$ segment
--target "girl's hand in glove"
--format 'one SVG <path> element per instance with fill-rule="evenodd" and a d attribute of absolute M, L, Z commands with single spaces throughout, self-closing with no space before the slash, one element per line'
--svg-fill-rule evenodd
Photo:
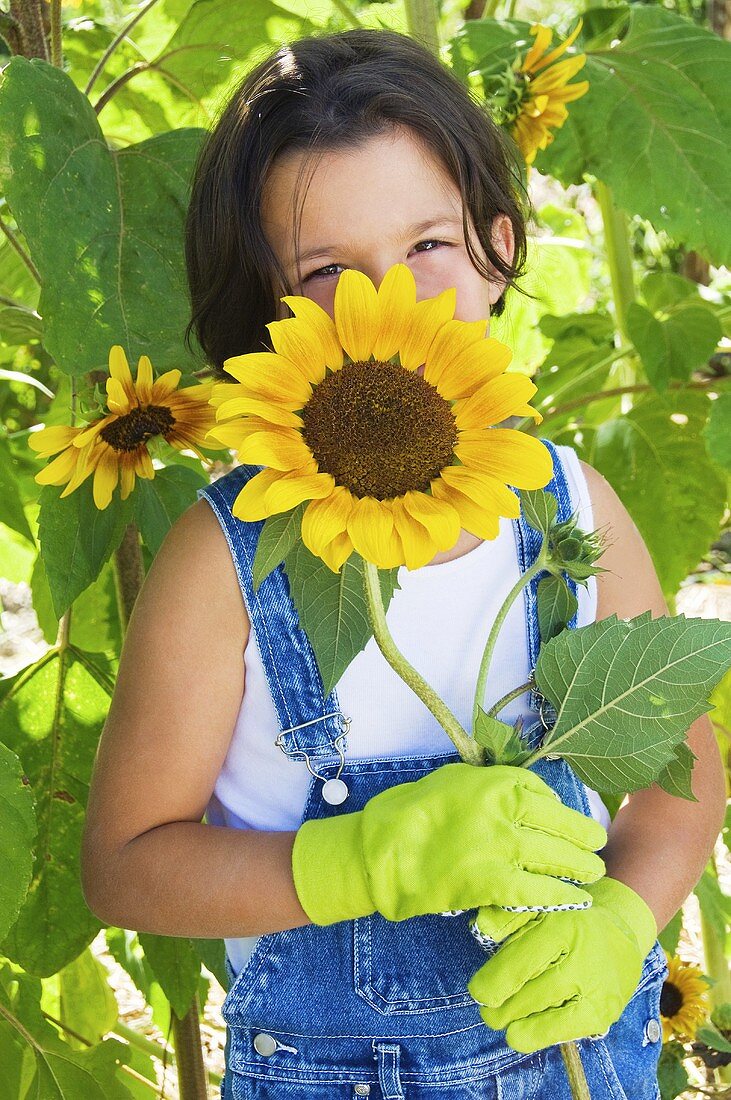
<path fill-rule="evenodd" d="M 372 797 L 361 811 L 305 822 L 296 833 L 292 855 L 294 885 L 302 908 L 315 924 L 324 925 L 377 912 L 393 922 L 428 913 L 475 908 L 484 904 L 509 905 L 579 905 L 590 900 L 586 891 L 561 879 L 566 878 L 582 884 L 596 881 L 604 872 L 604 863 L 594 851 L 606 844 L 606 831 L 600 823 L 562 804 L 548 785 L 530 770 L 507 766 L 476 767 L 460 761 L 443 765 L 417 781 L 400 783 Z"/>
<path fill-rule="evenodd" d="M 586 888 L 592 899 L 592 907 L 583 911 L 542 913 L 510 935 L 494 956 L 474 975 L 467 988 L 480 1006 L 480 1016 L 489 1027 L 497 1030 L 507 1028 L 506 1040 L 514 1050 L 530 1054 L 546 1046 L 604 1033 L 620 1017 L 637 987 L 644 960 L 658 935 L 655 919 L 642 897 L 620 881 L 607 877 Z M 488 934 L 497 929 L 491 919 Z M 480 912 L 475 920 L 480 929 Z"/>

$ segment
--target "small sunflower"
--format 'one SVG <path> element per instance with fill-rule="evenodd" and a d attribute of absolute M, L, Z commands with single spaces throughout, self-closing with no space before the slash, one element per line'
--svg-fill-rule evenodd
<path fill-rule="evenodd" d="M 395 264 L 386 273 L 379 289 L 360 271 L 348 269 L 339 277 L 334 298 L 334 319 L 308 297 L 283 297 L 296 316 L 267 324 L 275 351 L 234 356 L 223 363 L 239 384 L 217 384 L 212 400 L 220 419 L 237 418 L 214 428 L 210 436 L 237 451 L 240 461 L 266 467 L 247 483 L 234 501 L 233 514 L 244 521 L 260 520 L 308 501 L 300 531 L 306 547 L 337 573 L 353 551 L 380 568 L 421 566 L 456 543 L 461 527 L 486 540 L 497 537 L 500 516 L 518 517 L 521 503 L 509 486 L 541 489 L 552 477 L 551 455 L 541 441 L 516 430 L 490 427 L 513 415 L 542 417 L 526 403 L 537 388 L 525 375 L 505 372 L 512 356 L 509 347 L 484 336 L 486 321 L 464 322 L 453 319 L 457 296 L 454 287 L 417 303 L 415 279 L 406 264 Z"/>
<path fill-rule="evenodd" d="M 708 982 L 699 968 L 681 960 L 678 956 L 668 957 L 669 973 L 663 984 L 660 1001 L 660 1009 L 663 1031 L 663 1040 L 666 1042 L 673 1038 L 685 1039 L 689 1040 L 694 1038 L 698 1027 L 707 1019 L 709 1011 L 708 995 Z"/>
<path fill-rule="evenodd" d="M 167 372 L 154 380 L 150 359 L 144 355 L 139 358 L 136 378 L 134 382 L 123 348 L 116 344 L 109 352 L 109 375 L 106 384 L 108 414 L 85 427 L 51 426 L 30 435 L 29 446 L 43 457 L 58 456 L 34 477 L 39 484 L 66 485 L 60 496 L 67 496 L 76 489 L 93 473 L 93 496 L 96 507 L 102 510 L 107 507 L 119 481 L 123 501 L 133 491 L 136 477 L 150 479 L 154 477 L 154 469 L 147 444 L 156 437 L 161 437 L 178 449 L 191 449 L 202 459 L 198 446 L 205 444 L 205 435 L 216 419 L 210 404 L 213 382 L 176 390 L 182 372 L 176 369 Z"/>
<path fill-rule="evenodd" d="M 579 19 L 577 26 L 565 41 L 547 53 L 552 40 L 553 30 L 538 23 L 531 27 L 531 34 L 535 36 L 535 41 L 523 59 L 518 59 L 514 65 L 514 79 L 520 92 L 517 113 L 512 123 L 511 132 L 527 163 L 532 164 L 539 149 L 545 149 L 554 139 L 554 131 L 562 126 L 568 116 L 565 104 L 584 95 L 590 86 L 588 80 L 569 85 L 569 80 L 585 65 L 586 54 L 577 54 L 556 63 L 557 58 L 566 51 L 580 32 L 583 20 Z"/>

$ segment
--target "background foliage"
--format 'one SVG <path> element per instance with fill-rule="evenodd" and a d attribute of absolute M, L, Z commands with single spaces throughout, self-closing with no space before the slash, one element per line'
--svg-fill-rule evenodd
<path fill-rule="evenodd" d="M 208 464 L 158 443 L 155 477 L 101 513 L 93 505 L 89 481 L 65 500 L 52 485 L 39 492 L 33 476 L 42 465 L 26 445 L 31 431 L 94 412 L 111 344 L 122 344 L 131 362 L 148 353 L 157 372 L 178 367 L 187 386 L 206 363 L 182 344 L 188 309 L 183 266 L 182 225 L 196 149 L 232 87 L 275 46 L 299 36 L 361 25 L 415 32 L 411 1 L 323 0 L 151 0 L 92 0 L 84 4 L 40 5 L 41 23 L 19 2 L 0 9 L 0 549 L 0 576 L 29 585 L 48 652 L 0 684 L 0 1087 L 9 1099 L 150 1097 L 156 1090 L 158 1053 L 124 1032 L 105 971 L 89 947 L 103 926 L 84 904 L 79 877 L 79 845 L 91 767 L 111 694 L 129 604 L 120 545 L 131 530 L 148 567 L 170 526 L 229 453 L 210 451 Z M 535 377 L 544 436 L 572 446 L 614 485 L 649 547 L 671 610 L 681 584 L 729 584 L 728 480 L 731 467 L 731 390 L 729 384 L 731 209 L 729 26 L 700 4 L 595 4 L 443 0 L 435 5 L 440 55 L 476 96 L 490 102 L 505 69 L 525 47 L 535 19 L 553 25 L 562 38 L 582 15 L 576 48 L 585 54 L 589 93 L 570 105 L 569 118 L 527 176 L 537 215 L 531 226 L 526 297 L 514 293 L 490 332 L 515 348 L 514 367 Z M 106 928 L 106 946 L 147 1000 L 163 1034 L 172 1029 L 180 1062 L 185 1037 L 177 1022 L 194 1019 L 212 974 L 225 986 L 222 942 L 166 938 Z M 698 885 L 713 1003 L 731 1002 L 727 952 L 731 906 L 719 884 L 715 858 Z M 701 1052 L 676 1043 L 664 1051 L 663 1100 L 679 1095 L 700 1067 L 710 1086 L 726 1071 L 701 1067 Z M 717 689 L 714 719 L 725 760 L 731 726 L 731 676 Z M 662 936 L 669 951 L 679 943 L 681 914 Z M 705 1052 L 731 1037 L 708 1031 Z M 206 1095 L 187 1083 L 182 1095 Z"/>

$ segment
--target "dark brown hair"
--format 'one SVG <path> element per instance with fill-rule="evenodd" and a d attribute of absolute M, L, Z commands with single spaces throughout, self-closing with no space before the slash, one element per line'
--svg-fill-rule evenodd
<path fill-rule="evenodd" d="M 221 365 L 230 356 L 271 348 L 265 325 L 277 318 L 278 297 L 294 292 L 264 235 L 261 221 L 261 201 L 266 177 L 277 157 L 285 153 L 307 152 L 316 156 L 356 146 L 401 124 L 412 129 L 433 151 L 463 195 L 463 230 L 470 260 L 485 279 L 491 277 L 470 245 L 467 210 L 488 260 L 511 287 L 523 272 L 526 252 L 526 213 L 531 206 L 520 180 L 517 157 L 510 142 L 469 90 L 428 50 L 409 36 L 387 30 L 356 29 L 304 38 L 278 48 L 252 69 L 231 97 L 201 149 L 195 169 L 186 223 L 185 250 L 192 314 L 185 335 L 187 347 L 194 331 L 216 376 L 228 378 Z M 492 220 L 503 212 L 512 222 L 515 246 L 512 263 L 492 248 Z M 497 317 L 504 308 L 504 292 L 490 311 Z"/>

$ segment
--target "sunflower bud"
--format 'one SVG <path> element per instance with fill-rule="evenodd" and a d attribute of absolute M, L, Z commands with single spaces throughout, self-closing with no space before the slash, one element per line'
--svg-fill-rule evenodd
<path fill-rule="evenodd" d="M 602 537 L 598 531 L 585 532 L 578 528 L 578 514 L 574 513 L 568 520 L 552 526 L 548 532 L 546 569 L 555 575 L 565 573 L 573 580 L 586 586 L 588 578 L 606 570 L 594 564 L 604 551 L 604 545 Z"/>

